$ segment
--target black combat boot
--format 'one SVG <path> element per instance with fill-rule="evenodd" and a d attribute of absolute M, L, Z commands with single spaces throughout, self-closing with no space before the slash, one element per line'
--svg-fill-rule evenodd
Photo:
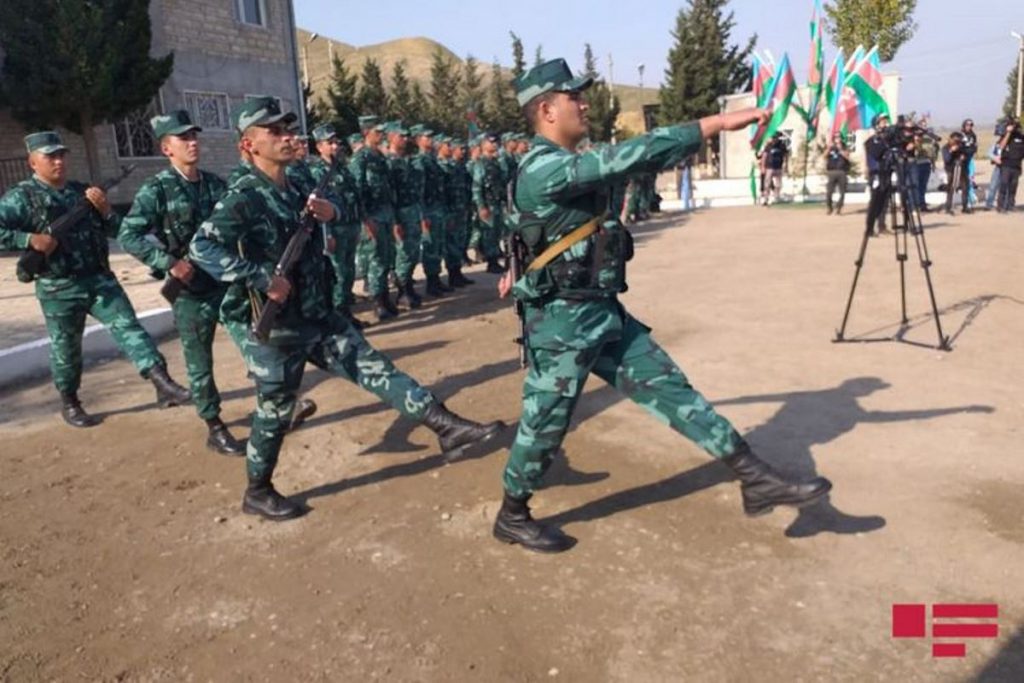
<path fill-rule="evenodd" d="M 69 425 L 80 428 L 88 428 L 96 425 L 100 422 L 84 410 L 77 396 L 77 393 L 61 393 L 62 406 L 61 413 L 64 420 Z"/>
<path fill-rule="evenodd" d="M 414 285 L 413 281 L 410 277 L 404 284 L 403 290 L 408 302 L 410 309 L 416 309 L 422 306 L 422 299 L 416 291 Z"/>
<path fill-rule="evenodd" d="M 299 517 L 305 514 L 308 510 L 303 506 L 292 501 L 278 493 L 271 483 L 270 477 L 254 478 L 250 476 L 249 483 L 243 498 L 242 508 L 243 512 L 260 516 L 271 521 L 283 521 Z"/>
<path fill-rule="evenodd" d="M 497 258 L 491 258 L 487 260 L 487 265 L 486 272 L 493 274 L 503 274 L 504 270 L 498 262 Z"/>
<path fill-rule="evenodd" d="M 237 456 L 241 456 L 245 455 L 246 450 L 244 442 L 236 440 L 219 417 L 206 420 L 209 431 L 206 443 L 208 448 L 222 455 Z"/>
<path fill-rule="evenodd" d="M 777 505 L 787 505 L 801 507 L 817 501 L 829 492 L 832 486 L 831 481 L 819 476 L 805 482 L 794 482 L 786 478 L 769 465 L 755 456 L 748 445 L 744 443 L 735 453 L 722 459 L 722 462 L 731 468 L 741 482 L 741 489 L 744 511 L 748 516 L 756 516 L 768 513 Z"/>
<path fill-rule="evenodd" d="M 493 529 L 493 534 L 496 539 L 509 544 L 519 544 L 529 550 L 548 553 L 557 553 L 570 549 L 576 543 L 576 539 L 565 534 L 557 528 L 541 524 L 533 519 L 527 504 L 530 496 L 520 499 L 514 498 L 506 492 L 502 506 L 497 515 Z"/>
<path fill-rule="evenodd" d="M 375 313 L 379 321 L 389 320 L 396 317 L 396 313 L 392 310 L 387 291 L 376 297 L 375 304 Z"/>
<path fill-rule="evenodd" d="M 165 408 L 184 405 L 191 400 L 190 392 L 170 378 L 165 367 L 158 365 L 150 369 L 146 377 L 154 386 L 156 390 L 156 398 L 159 408 Z"/>
<path fill-rule="evenodd" d="M 287 430 L 288 434 L 298 429 L 307 419 L 315 414 L 317 410 L 317 405 L 314 401 L 305 398 L 297 399 L 293 412 L 292 417 Z"/>
<path fill-rule="evenodd" d="M 453 273 L 450 273 L 449 279 L 451 280 L 454 276 L 456 286 L 467 286 L 475 284 L 475 281 L 465 276 L 462 271 L 461 267 L 455 269 Z"/>
<path fill-rule="evenodd" d="M 430 296 L 437 298 L 443 297 L 446 291 L 443 287 L 440 281 L 440 277 L 436 275 L 432 276 L 427 277 L 425 292 Z"/>
<path fill-rule="evenodd" d="M 451 412 L 439 400 L 429 405 L 423 417 L 423 423 L 438 436 L 443 458 L 449 463 L 459 460 L 470 447 L 488 441 L 500 432 L 506 426 L 501 420 L 483 424 L 467 420 Z"/>

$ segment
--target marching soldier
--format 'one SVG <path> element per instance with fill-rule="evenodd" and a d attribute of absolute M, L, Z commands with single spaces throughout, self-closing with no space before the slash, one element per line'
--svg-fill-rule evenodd
<path fill-rule="evenodd" d="M 504 426 L 498 422 L 482 425 L 464 419 L 446 409 L 439 400 L 372 347 L 355 327 L 334 311 L 328 286 L 326 260 L 319 256 L 324 244 L 318 231 L 307 244 L 293 271 L 286 277 L 273 274 L 275 266 L 300 224 L 303 209 L 321 223 L 337 220 L 338 208 L 325 199 L 304 196 L 287 180 L 286 169 L 295 155 L 289 126 L 295 119 L 294 113 L 282 113 L 275 99 L 262 97 L 246 101 L 234 114 L 242 145 L 252 158 L 252 171 L 232 185 L 192 241 L 189 259 L 216 279 L 230 284 L 222 309 L 226 323 L 241 351 L 257 389 L 257 410 L 247 448 L 248 487 L 243 497 L 242 511 L 278 522 L 305 514 L 304 507 L 278 494 L 271 481 L 307 361 L 370 391 L 404 415 L 423 423 L 438 435 L 443 456 L 450 461 L 461 457 L 466 449 L 493 437 Z M 260 343 L 245 333 L 268 299 L 283 307 L 266 343 Z M 361 169 L 365 175 L 374 183 L 376 170 Z M 371 134 L 366 142 L 375 149 L 377 141 Z"/>
<path fill-rule="evenodd" d="M 333 126 L 329 124 L 323 124 L 312 130 L 318 156 L 308 163 L 315 182 L 318 182 L 324 173 L 334 173 L 333 192 L 340 202 L 340 214 L 332 229 L 336 244 L 330 258 L 334 271 L 332 298 L 335 309 L 357 327 L 362 328 L 365 324 L 351 313 L 355 301 L 353 293 L 356 250 L 362 229 L 361 222 L 363 213 L 355 180 L 345 162 L 342 145 Z"/>
<path fill-rule="evenodd" d="M 625 289 L 625 264 L 632 256 L 632 239 L 615 215 L 608 213 L 609 193 L 614 183 L 638 171 L 670 167 L 699 149 L 702 140 L 725 130 L 737 130 L 767 117 L 763 110 L 753 109 L 708 117 L 695 122 L 661 128 L 602 151 L 574 152 L 588 129 L 583 91 L 593 83 L 591 78 L 574 78 L 564 60 L 558 58 L 535 67 L 516 80 L 517 99 L 535 135 L 530 153 L 523 159 L 515 189 L 516 234 L 529 254 L 524 276 L 513 284 L 509 275 L 501 279 L 501 294 L 511 292 L 524 303 L 529 367 L 524 384 L 523 412 L 504 474 L 505 497 L 494 526 L 494 535 L 501 541 L 520 544 L 534 551 L 561 552 L 575 541 L 556 528 L 533 521 L 527 504 L 560 446 L 587 378 L 593 372 L 731 468 L 740 480 L 745 512 L 750 515 L 766 514 L 776 505 L 806 505 L 824 496 L 832 486 L 825 478 L 799 483 L 788 480 L 756 457 L 735 429 L 693 387 L 680 369 L 650 336 L 650 329 L 628 314 L 616 296 Z"/>
<path fill-rule="evenodd" d="M 383 135 L 383 127 L 377 116 L 361 116 L 359 121 L 363 136 L 364 143 L 354 155 L 350 163 L 350 170 L 355 179 L 364 211 L 364 230 L 358 249 L 363 255 L 365 261 L 368 292 L 375 301 L 375 312 L 380 322 L 398 316 L 398 310 L 389 298 L 388 277 L 394 261 L 392 232 L 395 224 L 394 203 L 394 189 L 391 183 L 387 161 L 379 150 Z"/>
<path fill-rule="evenodd" d="M 46 255 L 45 263 L 35 279 L 35 292 L 41 306 L 50 340 L 50 363 L 52 378 L 62 400 L 62 418 L 73 427 L 91 427 L 99 422 L 84 410 L 78 396 L 82 371 L 82 339 L 87 315 L 91 315 L 107 327 L 114 341 L 142 375 L 154 384 L 158 406 L 163 407 L 185 404 L 190 399 L 189 392 L 171 379 L 166 372 L 166 363 L 152 339 L 138 321 L 131 303 L 110 268 L 108 239 L 115 237 L 121 221 L 111 208 L 104 190 L 66 179 L 66 148 L 57 132 L 44 131 L 26 135 L 25 140 L 32 177 L 16 185 L 0 199 L 0 250 L 10 251 L 30 249 Z M 58 239 L 47 233 L 51 224 L 82 201 L 83 197 L 93 208 L 74 225 L 66 239 Z"/>
<path fill-rule="evenodd" d="M 129 212 L 121 224 L 118 240 L 124 249 L 153 270 L 183 283 L 183 289 L 172 304 L 175 322 L 181 341 L 193 400 L 199 417 L 205 421 L 208 429 L 207 446 L 217 452 L 226 455 L 244 455 L 244 445 L 233 437 L 220 417 L 221 398 L 214 379 L 213 366 L 213 343 L 226 286 L 216 282 L 203 271 L 194 267 L 187 258 L 189 244 L 201 222 L 208 217 L 217 201 L 227 188 L 221 177 L 199 168 L 201 152 L 197 134 L 203 129 L 193 123 L 187 111 L 178 110 L 151 119 L 151 126 L 170 167 L 147 180 L 139 189 Z"/>
<path fill-rule="evenodd" d="M 393 122 L 388 129 L 390 148 L 388 162 L 396 199 L 396 218 L 394 232 L 396 247 L 395 271 L 399 289 L 398 300 L 405 296 L 411 309 L 419 308 L 423 302 L 414 287 L 413 274 L 420 258 L 422 225 L 424 218 L 421 204 L 422 182 L 412 176 L 419 174 L 413 169 L 408 153 L 409 131 L 399 122 Z"/>
<path fill-rule="evenodd" d="M 498 137 L 494 134 L 484 134 L 481 141 L 481 154 L 474 168 L 472 194 L 480 229 L 480 248 L 486 261 L 488 273 L 499 274 L 505 272 L 498 262 L 500 251 L 499 244 L 504 232 L 504 209 L 507 189 L 504 176 L 497 157 L 497 148 Z"/>
<path fill-rule="evenodd" d="M 426 279 L 426 292 L 433 297 L 439 297 L 452 291 L 442 283 L 440 276 L 442 260 L 444 255 L 446 235 L 446 213 L 444 207 L 445 193 L 443 172 L 433 154 L 433 132 L 421 124 L 417 124 L 410 129 L 419 152 L 411 158 L 413 166 L 422 176 L 422 202 L 424 217 L 422 244 L 422 264 Z"/>
<path fill-rule="evenodd" d="M 445 177 L 444 185 L 445 193 L 446 223 L 448 227 L 446 234 L 444 258 L 446 269 L 448 273 L 448 286 L 452 288 L 468 286 L 475 283 L 461 273 L 466 240 L 466 228 L 468 216 L 468 189 L 464 181 L 464 168 L 452 159 L 453 149 L 462 149 L 453 145 L 450 137 L 442 136 L 438 141 L 437 155 L 439 165 Z"/>

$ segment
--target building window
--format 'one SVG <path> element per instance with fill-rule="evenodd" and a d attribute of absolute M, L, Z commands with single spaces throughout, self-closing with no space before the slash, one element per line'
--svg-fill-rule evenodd
<path fill-rule="evenodd" d="M 254 94 L 245 94 L 243 98 L 247 101 L 258 98 L 266 97 L 270 97 L 276 101 L 278 108 L 284 111 L 283 107 L 283 103 L 281 98 L 273 96 L 268 95 Z"/>
<path fill-rule="evenodd" d="M 252 25 L 264 27 L 267 25 L 266 18 L 266 10 L 264 0 L 236 0 L 238 14 L 240 22 Z"/>
<path fill-rule="evenodd" d="M 230 126 L 228 96 L 224 93 L 187 91 L 183 93 L 185 106 L 194 122 L 205 130 L 230 130 Z"/>
<path fill-rule="evenodd" d="M 158 141 L 154 137 L 150 123 L 150 119 L 160 113 L 159 99 L 154 98 L 149 105 L 132 113 L 113 125 L 118 158 L 138 158 L 161 157 Z"/>

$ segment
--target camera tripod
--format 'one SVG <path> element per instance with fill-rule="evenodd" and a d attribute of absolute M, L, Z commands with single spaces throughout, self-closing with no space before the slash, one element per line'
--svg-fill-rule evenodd
<path fill-rule="evenodd" d="M 879 183 L 884 184 L 884 211 L 889 211 L 895 244 L 895 254 L 899 267 L 901 315 L 901 324 L 908 325 L 906 287 L 906 263 L 908 259 L 908 236 L 913 236 L 919 261 L 925 277 L 938 337 L 937 349 L 951 351 L 949 339 L 943 332 L 930 272 L 931 261 L 928 251 L 919 207 L 907 181 L 906 159 L 897 151 L 892 149 L 886 152 L 879 175 Z M 877 339 L 848 339 L 844 336 L 859 278 L 864 262 L 869 239 L 872 235 L 874 223 L 870 204 L 867 223 L 860 247 L 854 275 L 841 326 L 836 332 L 834 342 L 858 342 L 881 341 Z"/>

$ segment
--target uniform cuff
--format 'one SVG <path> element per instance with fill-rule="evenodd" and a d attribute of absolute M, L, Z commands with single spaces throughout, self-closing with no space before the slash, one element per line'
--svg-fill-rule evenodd
<path fill-rule="evenodd" d="M 268 266 L 262 266 L 253 275 L 250 279 L 250 285 L 254 288 L 261 292 L 266 293 L 270 285 L 272 277 L 272 269 Z"/>
<path fill-rule="evenodd" d="M 23 249 L 28 249 L 30 245 L 30 241 L 33 233 L 27 233 L 17 232 L 15 239 L 15 243 L 18 248 Z"/>

